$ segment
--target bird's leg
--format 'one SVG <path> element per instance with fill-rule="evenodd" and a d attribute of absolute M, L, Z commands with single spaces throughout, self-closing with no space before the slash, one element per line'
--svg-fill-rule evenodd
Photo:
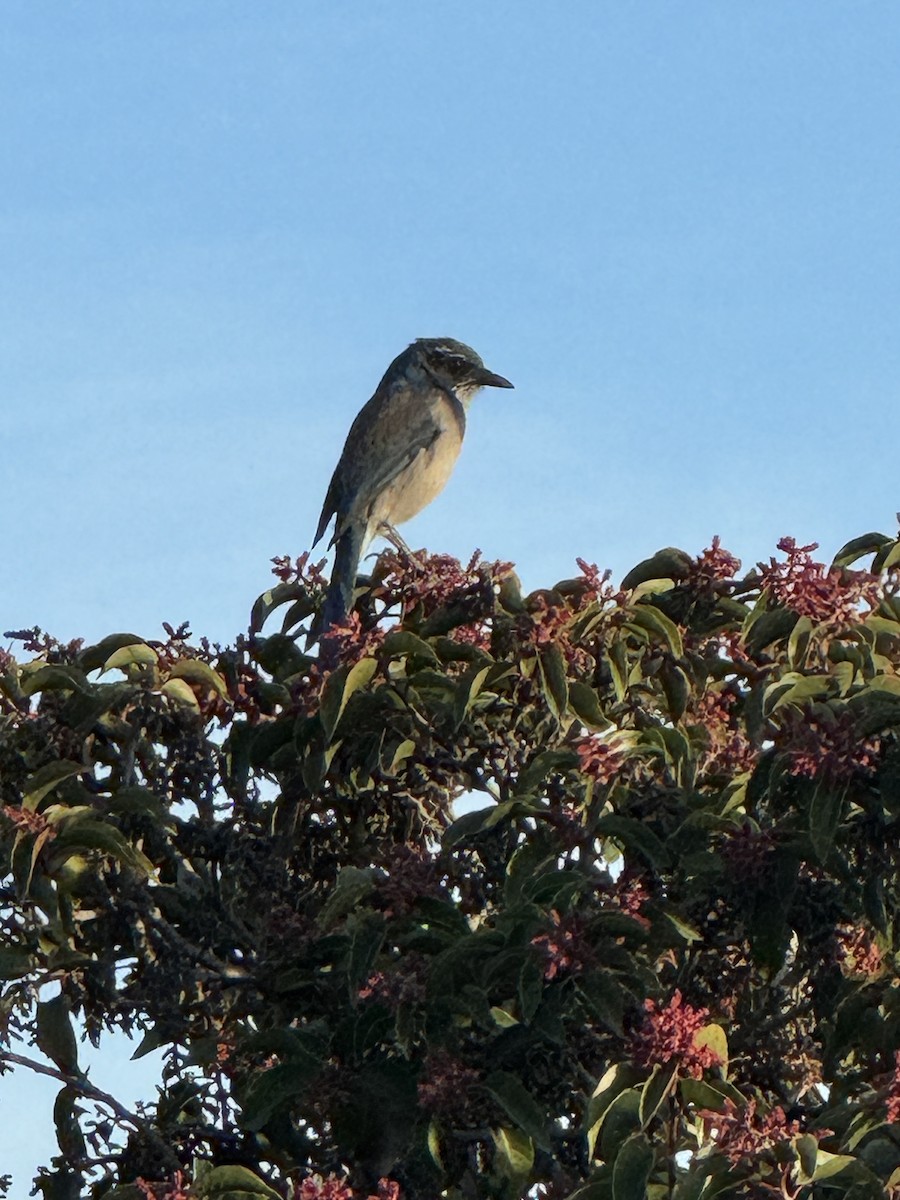
<path fill-rule="evenodd" d="M 424 569 L 424 565 L 411 549 L 393 525 L 383 521 L 378 528 L 378 533 L 386 539 L 410 563 L 420 569 Z"/>

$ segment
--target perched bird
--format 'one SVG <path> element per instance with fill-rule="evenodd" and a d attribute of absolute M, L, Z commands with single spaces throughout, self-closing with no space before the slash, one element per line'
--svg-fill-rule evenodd
<path fill-rule="evenodd" d="M 359 561 L 370 540 L 379 533 L 402 546 L 394 527 L 416 515 L 438 495 L 448 480 L 461 449 L 466 423 L 466 410 L 474 395 L 483 387 L 514 387 L 508 380 L 486 369 L 479 355 L 468 346 L 451 338 L 425 338 L 416 340 L 391 363 L 373 395 L 354 420 L 327 492 L 313 545 L 317 543 L 334 515 L 336 523 L 330 545 L 335 546 L 335 560 L 322 618 L 322 631 L 343 620 L 351 607 Z"/>

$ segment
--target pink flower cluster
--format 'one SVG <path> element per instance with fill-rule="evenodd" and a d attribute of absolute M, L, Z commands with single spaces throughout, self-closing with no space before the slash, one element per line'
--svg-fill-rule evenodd
<path fill-rule="evenodd" d="M 317 1174 L 308 1176 L 301 1182 L 296 1193 L 296 1200 L 354 1200 L 354 1192 L 348 1185 L 346 1177 L 340 1178 L 333 1174 L 325 1178 Z M 400 1184 L 383 1176 L 378 1182 L 376 1194 L 367 1196 L 366 1200 L 401 1200 Z"/>
<path fill-rule="evenodd" d="M 782 727 L 776 739 L 780 748 L 788 753 L 788 771 L 793 776 L 845 781 L 860 773 L 870 772 L 877 763 L 879 745 L 878 740 L 861 738 L 857 730 L 852 716 L 846 712 L 838 713 L 822 705 L 808 707 L 802 710 L 792 709 L 785 714 Z"/>
<path fill-rule="evenodd" d="M 452 556 L 419 552 L 413 558 L 394 552 L 384 553 L 379 560 L 385 567 L 383 578 L 388 600 L 400 599 L 406 612 L 421 604 L 427 615 L 450 603 L 469 606 L 472 611 L 472 622 L 477 625 L 492 612 L 494 588 L 512 571 L 512 564 L 503 562 L 482 563 L 480 551 L 476 551 L 465 566 Z"/>
<path fill-rule="evenodd" d="M 626 869 L 615 883 L 611 897 L 615 906 L 647 928 L 651 922 L 640 911 L 650 898 L 650 893 L 640 877 Z"/>
<path fill-rule="evenodd" d="M 433 856 L 423 849 L 401 844 L 391 848 L 386 865 L 386 873 L 378 885 L 378 898 L 388 916 L 403 916 L 410 912 L 421 897 L 429 897 L 447 899 L 447 894 Z"/>
<path fill-rule="evenodd" d="M 328 656 L 341 662 L 354 663 L 368 656 L 375 656 L 381 648 L 387 631 L 383 626 L 377 624 L 364 631 L 360 615 L 354 611 L 345 616 L 342 622 L 333 624 L 322 634 L 322 642 L 334 647 L 334 653 L 330 648 Z"/>
<path fill-rule="evenodd" d="M 776 843 L 770 831 L 757 829 L 746 819 L 738 828 L 728 834 L 722 845 L 722 855 L 730 871 L 738 883 L 757 881 L 766 869 Z"/>
<path fill-rule="evenodd" d="M 388 975 L 379 970 L 372 972 L 358 992 L 359 1000 L 378 999 L 394 1012 L 404 1005 L 420 1005 L 425 1001 L 427 990 L 427 967 L 424 959 L 420 955 L 408 954 L 396 964 Z"/>
<path fill-rule="evenodd" d="M 780 1143 L 789 1141 L 801 1132 L 798 1121 L 788 1121 L 783 1109 L 776 1105 L 765 1116 L 757 1115 L 757 1101 L 752 1099 L 739 1111 L 730 1101 L 724 1112 L 703 1111 L 702 1115 L 708 1133 L 714 1140 L 717 1148 L 735 1167 L 744 1159 L 754 1157 Z M 814 1135 L 821 1138 L 831 1131 L 823 1130 Z"/>
<path fill-rule="evenodd" d="M 581 771 L 595 782 L 604 785 L 611 783 L 616 778 L 624 760 L 624 755 L 621 750 L 611 745 L 599 735 L 594 735 L 581 739 L 575 746 Z"/>
<path fill-rule="evenodd" d="M 472 1089 L 479 1079 L 479 1071 L 467 1066 L 447 1051 L 437 1050 L 429 1054 L 425 1063 L 425 1078 L 418 1084 L 418 1099 L 423 1108 L 434 1113 L 445 1114 L 459 1110 L 465 1104 Z"/>
<path fill-rule="evenodd" d="M 554 927 L 551 933 L 538 935 L 531 939 L 531 943 L 541 954 L 544 959 L 544 979 L 549 981 L 569 972 L 580 970 L 592 957 L 590 947 L 577 917 L 569 916 L 564 918 L 554 911 L 549 914 Z"/>
<path fill-rule="evenodd" d="M 737 706 L 739 698 L 733 690 L 726 688 L 722 690 L 708 690 L 694 702 L 693 719 L 705 729 L 709 739 L 709 744 L 702 761 L 703 773 L 732 775 L 749 769 L 755 758 L 755 752 L 743 729 Z"/>
<path fill-rule="evenodd" d="M 608 601 L 625 594 L 616 591 L 609 583 L 612 573 L 610 569 L 605 569 L 602 573 L 596 563 L 590 563 L 579 557 L 576 561 L 588 589 L 601 601 Z"/>
<path fill-rule="evenodd" d="M 716 582 L 731 581 L 741 568 L 741 561 L 721 546 L 719 535 L 714 535 L 711 546 L 701 552 L 691 573 L 694 583 L 710 585 Z"/>
<path fill-rule="evenodd" d="M 858 975 L 872 977 L 880 975 L 883 968 L 882 954 L 869 931 L 862 927 L 851 927 L 837 930 L 836 935 L 838 957 L 843 973 L 847 975 Z"/>
<path fill-rule="evenodd" d="M 773 557 L 767 566 L 759 563 L 762 587 L 768 590 L 774 601 L 800 615 L 809 617 L 815 624 L 825 626 L 832 632 L 858 624 L 866 615 L 859 610 L 862 604 L 873 610 L 882 598 L 880 579 L 868 572 L 837 568 L 829 569 L 812 559 L 811 552 L 818 548 L 818 542 L 799 547 L 793 538 L 785 537 L 778 542 L 778 549 L 785 553 L 787 560 L 778 563 Z"/>
<path fill-rule="evenodd" d="M 886 1099 L 887 1119 L 889 1123 L 900 1123 L 900 1051 L 896 1051 L 894 1057 L 894 1068 Z"/>
<path fill-rule="evenodd" d="M 135 1178 L 135 1186 L 145 1200 L 189 1200 L 189 1193 L 186 1189 L 187 1185 L 182 1171 L 177 1171 L 170 1182 L 150 1182 L 141 1177 Z"/>
<path fill-rule="evenodd" d="M 327 578 L 324 572 L 324 559 L 314 563 L 310 562 L 311 552 L 307 551 L 292 561 L 289 555 L 275 557 L 271 560 L 273 564 L 272 573 L 284 583 L 298 583 L 313 589 L 327 587 Z"/>
<path fill-rule="evenodd" d="M 683 1002 L 681 991 L 676 990 L 668 1004 L 661 1006 L 651 999 L 644 1001 L 646 1016 L 641 1026 L 632 1036 L 632 1048 L 635 1060 L 640 1066 L 651 1067 L 677 1060 L 679 1073 L 700 1079 L 704 1070 L 722 1064 L 722 1059 L 711 1047 L 697 1042 L 697 1035 L 708 1026 L 708 1009 L 693 1007 Z"/>

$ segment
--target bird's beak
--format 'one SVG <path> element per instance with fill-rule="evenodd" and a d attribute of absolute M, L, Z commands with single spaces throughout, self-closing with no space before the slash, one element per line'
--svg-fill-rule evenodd
<path fill-rule="evenodd" d="M 487 387 L 514 388 L 513 384 L 505 378 L 486 369 L 482 369 L 479 373 L 477 382 L 481 386 Z"/>

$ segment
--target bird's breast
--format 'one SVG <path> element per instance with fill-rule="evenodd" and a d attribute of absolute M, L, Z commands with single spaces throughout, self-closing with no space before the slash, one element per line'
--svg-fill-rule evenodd
<path fill-rule="evenodd" d="M 434 499 L 446 485 L 460 452 L 463 440 L 464 424 L 448 399 L 441 397 L 430 406 L 434 420 L 434 434 L 427 444 L 416 452 L 409 462 L 386 487 L 377 500 L 372 513 L 375 525 L 384 521 L 395 526 L 411 519 Z"/>

